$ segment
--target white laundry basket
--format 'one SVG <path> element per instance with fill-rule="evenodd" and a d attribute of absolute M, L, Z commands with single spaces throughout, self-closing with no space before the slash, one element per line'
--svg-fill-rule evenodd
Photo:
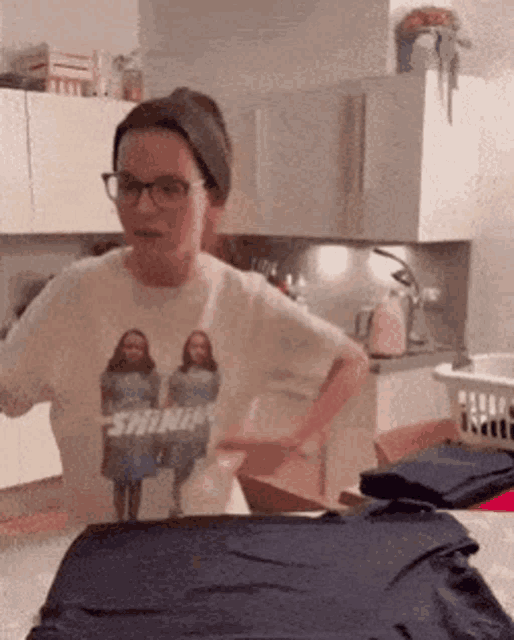
<path fill-rule="evenodd" d="M 454 371 L 451 364 L 441 364 L 434 369 L 434 378 L 448 385 L 453 418 L 459 426 L 460 438 L 462 442 L 471 444 L 498 447 L 505 449 L 514 450 L 514 354 L 501 353 L 477 355 L 471 358 L 472 364 Z"/>

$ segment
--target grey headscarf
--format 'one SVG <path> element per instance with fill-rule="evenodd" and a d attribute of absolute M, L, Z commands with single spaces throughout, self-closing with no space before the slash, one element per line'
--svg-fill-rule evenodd
<path fill-rule="evenodd" d="M 177 89 L 167 97 L 144 102 L 135 107 L 117 127 L 114 141 L 113 166 L 116 171 L 119 146 L 122 136 L 130 130 L 137 130 L 160 127 L 178 132 L 188 141 L 206 181 L 206 187 L 211 191 L 214 204 L 224 204 L 230 192 L 231 180 L 232 147 L 221 112 L 215 101 L 207 95 L 183 87 Z"/>

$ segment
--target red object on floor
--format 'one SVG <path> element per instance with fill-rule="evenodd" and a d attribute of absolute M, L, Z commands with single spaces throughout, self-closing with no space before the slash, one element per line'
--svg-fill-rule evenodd
<path fill-rule="evenodd" d="M 487 510 L 496 511 L 503 511 L 514 512 L 514 491 L 509 491 L 491 500 L 480 505 L 478 508 Z"/>

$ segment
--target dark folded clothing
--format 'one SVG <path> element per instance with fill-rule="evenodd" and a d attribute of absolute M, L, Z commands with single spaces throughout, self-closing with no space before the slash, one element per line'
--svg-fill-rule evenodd
<path fill-rule="evenodd" d="M 514 626 L 476 570 L 470 567 L 466 558 L 479 549 L 460 524 L 448 514 L 436 513 L 430 505 L 375 503 L 361 513 L 352 516 L 329 513 L 317 519 L 280 516 L 234 516 L 185 518 L 167 523 L 154 522 L 91 526 L 74 542 L 64 558 L 41 613 L 41 624 L 31 632 L 27 640 L 116 640 L 123 639 L 181 640 L 197 638 L 244 640 L 373 640 L 448 640 L 458 638 L 513 640 Z"/>
<path fill-rule="evenodd" d="M 379 499 L 393 500 L 403 498 L 430 503 L 439 508 L 465 508 L 493 498 L 514 485 L 514 455 L 510 452 L 492 449 L 475 449 L 469 446 L 456 443 L 451 443 L 427 449 L 382 468 L 374 469 L 361 473 L 360 491 L 364 494 Z"/>

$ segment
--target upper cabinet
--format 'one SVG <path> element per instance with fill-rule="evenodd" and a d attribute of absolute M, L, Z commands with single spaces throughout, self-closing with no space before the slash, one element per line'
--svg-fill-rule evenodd
<path fill-rule="evenodd" d="M 446 78 L 440 88 L 438 74 L 430 71 L 423 75 L 407 74 L 350 81 L 310 91 L 272 93 L 240 100 L 232 109 L 224 108 L 234 147 L 233 187 L 221 229 L 223 233 L 336 238 L 388 242 L 420 242 L 473 239 L 476 197 L 479 178 L 482 119 L 487 93 L 484 79 L 460 76 L 458 89 L 452 92 L 452 123 L 448 118 L 448 90 Z M 2 189 L 3 212 L 0 233 L 89 233 L 122 231 L 112 202 L 106 196 L 100 174 L 111 169 L 113 139 L 116 126 L 133 107 L 133 103 L 91 98 L 68 97 L 1 89 L 0 93 Z"/>
<path fill-rule="evenodd" d="M 0 94 L 0 177 L 1 184 L 0 195 L 0 204 L 2 212 L 0 220 L 0 233 L 23 233 L 31 231 L 32 217 L 32 209 L 30 179 L 25 93 L 17 90 L 1 89 Z"/>
<path fill-rule="evenodd" d="M 429 242 L 472 239 L 474 235 L 475 213 L 480 167 L 480 151 L 486 90 L 485 79 L 460 76 L 458 89 L 452 92 L 451 102 L 448 106 L 448 87 L 446 81 L 439 85 L 438 73 L 429 71 L 423 76 L 404 75 L 380 80 L 362 81 L 366 102 L 366 126 L 364 146 L 362 196 L 359 215 L 343 217 L 341 231 L 343 235 L 357 239 L 415 242 Z"/>
<path fill-rule="evenodd" d="M 315 91 L 269 94 L 239 108 L 229 123 L 234 149 L 233 187 L 229 201 L 222 231 L 228 233 L 299 236 L 324 236 L 337 235 L 340 230 L 340 217 L 337 213 L 344 204 L 342 186 L 345 177 L 341 171 L 341 138 L 344 134 L 343 114 L 362 105 L 361 96 L 342 96 L 339 90 L 320 89 Z M 356 139 L 359 134 L 357 127 L 351 134 Z M 355 154 L 350 159 L 355 163 L 357 158 Z"/>
<path fill-rule="evenodd" d="M 479 171 L 479 155 L 485 80 L 461 76 L 458 89 L 452 95 L 452 124 L 448 118 L 448 92 L 446 82 L 440 88 L 437 73 L 429 72 L 422 76 L 402 75 L 352 81 L 314 91 L 267 95 L 241 107 L 231 129 L 235 140 L 235 197 L 230 201 L 224 232 L 275 235 L 293 235 L 377 241 L 420 242 L 469 239 L 473 237 L 473 208 Z M 244 219 L 245 229 L 240 228 Z"/>
<path fill-rule="evenodd" d="M 32 232 L 49 233 L 114 232 L 121 231 L 114 205 L 107 197 L 100 173 L 112 170 L 112 156 L 113 140 L 116 126 L 133 107 L 133 103 L 89 98 L 65 97 L 42 93 L 27 93 L 28 105 L 28 124 L 34 207 Z"/>

